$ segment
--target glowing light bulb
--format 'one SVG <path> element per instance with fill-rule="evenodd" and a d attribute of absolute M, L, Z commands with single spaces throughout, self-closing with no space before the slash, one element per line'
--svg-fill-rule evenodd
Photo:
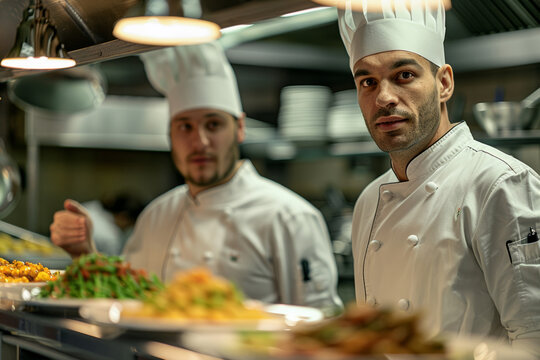
<path fill-rule="evenodd" d="M 53 57 L 47 57 L 43 56 L 39 57 L 33 57 L 29 57 L 7 58 L 3 59 L 0 63 L 1 66 L 10 68 L 23 69 L 47 70 L 67 68 L 75 66 L 76 62 L 72 59 L 61 58 Z"/>
<path fill-rule="evenodd" d="M 168 16 L 155 16 L 153 17 L 135 17 L 122 19 L 117 22 L 113 31 L 113 35 L 122 40 L 135 43 L 139 43 L 153 45 L 168 46 L 194 44 L 203 43 L 219 38 L 221 35 L 219 25 L 205 20 Z"/>

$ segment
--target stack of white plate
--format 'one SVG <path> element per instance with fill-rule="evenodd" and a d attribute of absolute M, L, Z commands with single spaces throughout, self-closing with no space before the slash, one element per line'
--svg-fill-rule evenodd
<path fill-rule="evenodd" d="M 280 135 L 291 140 L 322 140 L 326 138 L 328 108 L 332 99 L 332 92 L 328 87 L 322 86 L 305 86 L 292 86 L 284 87 L 281 92 L 281 104 L 279 112 L 278 122 Z"/>
<path fill-rule="evenodd" d="M 340 141 L 347 140 L 352 140 L 368 136 L 370 135 L 365 124 L 363 116 L 357 102 L 357 94 L 355 89 L 335 92 L 333 102 L 328 113 L 328 134 L 329 138 Z"/>

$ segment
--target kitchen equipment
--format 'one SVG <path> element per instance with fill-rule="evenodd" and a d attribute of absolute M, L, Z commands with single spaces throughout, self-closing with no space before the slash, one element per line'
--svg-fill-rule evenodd
<path fill-rule="evenodd" d="M 34 109 L 47 112 L 68 114 L 91 110 L 101 105 L 105 98 L 106 94 L 106 87 L 105 80 L 100 71 L 95 67 L 86 66 L 45 73 L 23 77 L 8 82 L 8 95 L 11 101 L 24 110 Z"/>
<path fill-rule="evenodd" d="M 527 130 L 535 128 L 539 126 L 540 118 L 540 88 L 539 88 L 520 102 L 514 102 L 506 101 L 487 103 L 488 102 L 478 103 L 473 106 L 473 113 L 479 124 L 489 136 L 497 136 L 509 131 L 518 130 Z"/>
<path fill-rule="evenodd" d="M 0 218 L 6 217 L 16 206 L 20 199 L 21 185 L 21 179 L 19 170 L 16 164 L 6 152 L 3 141 L 0 138 Z"/>
<path fill-rule="evenodd" d="M 520 115 L 520 123 L 524 125 L 524 129 L 536 129 L 540 128 L 540 87 L 533 92 L 533 93 L 528 96 L 521 102 L 522 108 Z"/>

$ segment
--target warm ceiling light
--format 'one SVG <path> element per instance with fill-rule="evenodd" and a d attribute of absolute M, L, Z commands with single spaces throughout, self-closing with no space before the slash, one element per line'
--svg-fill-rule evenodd
<path fill-rule="evenodd" d="M 1 66 L 10 68 L 23 69 L 50 70 L 66 68 L 75 66 L 76 62 L 68 56 L 64 48 L 57 35 L 56 29 L 49 21 L 47 12 L 41 5 L 40 1 L 36 0 L 30 4 L 26 10 L 22 21 L 18 28 L 15 44 L 7 56 L 0 63 Z"/>
<path fill-rule="evenodd" d="M 135 43 L 163 46 L 188 45 L 208 42 L 221 37 L 220 28 L 217 24 L 204 20 L 173 16 L 140 16 L 126 18 L 119 20 L 116 24 L 113 31 L 113 35 L 122 40 Z"/>
<path fill-rule="evenodd" d="M 0 63 L 1 66 L 10 68 L 21 69 L 50 70 L 59 69 L 72 67 L 76 65 L 76 63 L 73 59 L 55 58 L 48 57 L 42 56 L 44 57 L 30 57 L 8 58 L 3 59 Z"/>
<path fill-rule="evenodd" d="M 138 0 L 136 4 L 129 9 L 126 15 L 115 24 L 113 35 L 122 40 L 130 42 L 150 45 L 165 46 L 190 45 L 213 41 L 221 36 L 220 27 L 215 23 L 199 19 L 202 13 L 199 0 Z"/>
<path fill-rule="evenodd" d="M 376 12 L 381 11 L 382 7 L 382 3 L 392 4 L 392 2 L 388 1 L 385 2 L 380 0 L 311 0 L 319 4 L 327 6 L 331 6 L 343 9 L 350 7 L 351 10 L 356 11 L 364 11 L 366 7 L 370 12 Z M 429 6 L 438 6 L 440 0 L 428 0 L 424 3 Z M 446 10 L 451 9 L 451 0 L 441 0 Z M 405 0 L 405 5 L 410 8 L 410 4 L 416 1 L 412 0 Z"/>

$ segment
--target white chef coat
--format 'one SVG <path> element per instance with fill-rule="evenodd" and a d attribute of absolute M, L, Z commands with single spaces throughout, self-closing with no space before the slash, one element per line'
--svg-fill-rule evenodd
<path fill-rule="evenodd" d="M 420 312 L 423 316 L 424 326 L 431 337 L 443 333 L 476 334 L 510 340 L 516 346 L 531 347 L 540 354 L 540 242 L 526 244 L 519 240 L 526 238 L 530 226 L 540 229 L 540 177 L 532 169 L 510 156 L 474 140 L 467 125 L 463 122 L 454 127 L 432 146 L 414 158 L 407 167 L 408 181 L 400 182 L 391 169 L 368 186 L 359 197 L 354 210 L 352 236 L 357 301 L 376 305 L 395 306 L 405 311 Z M 514 241 L 507 250 L 506 241 Z"/>
<path fill-rule="evenodd" d="M 156 274 L 166 281 L 170 280 L 177 271 L 199 266 L 209 267 L 214 273 L 233 281 L 250 298 L 270 303 L 282 303 L 323 307 L 343 306 L 337 294 L 337 272 L 327 229 L 321 213 L 307 201 L 284 187 L 259 175 L 250 161 L 244 160 L 240 168 L 229 182 L 203 191 L 194 198 L 189 193 L 186 185 L 179 186 L 162 195 L 149 204 L 139 217 L 132 236 L 124 247 L 124 257 L 134 266 L 145 269 Z"/>

